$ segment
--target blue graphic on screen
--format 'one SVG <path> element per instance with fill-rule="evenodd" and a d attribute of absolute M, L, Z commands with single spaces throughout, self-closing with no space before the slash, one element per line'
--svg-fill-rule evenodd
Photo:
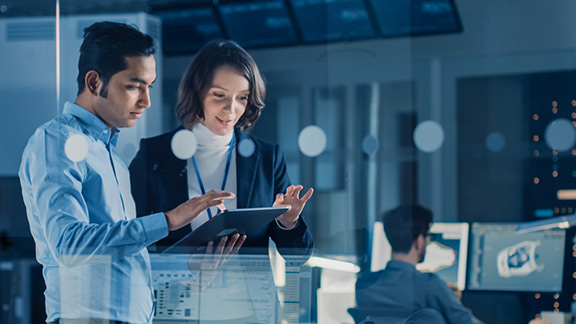
<path fill-rule="evenodd" d="M 455 32 L 460 32 L 462 27 L 455 4 L 453 0 L 416 0 L 408 1 L 386 0 L 371 0 L 370 2 L 377 20 L 381 35 L 384 37 L 430 34 L 437 34 Z"/>
<path fill-rule="evenodd" d="M 283 0 L 268 0 L 266 1 L 252 1 L 236 3 L 222 3 L 217 8 L 229 37 L 244 47 L 251 47 L 294 44 L 298 41 L 294 27 Z"/>
<path fill-rule="evenodd" d="M 466 271 L 469 223 L 433 223 L 430 233 L 430 242 L 427 247 L 424 261 L 417 265 L 417 269 L 422 272 L 430 272 L 434 273 L 444 280 L 456 284 L 460 290 L 464 290 L 466 283 Z"/>
<path fill-rule="evenodd" d="M 521 291 L 548 292 L 560 292 L 562 288 L 563 271 L 565 252 L 565 230 L 553 229 L 521 234 L 515 232 L 519 224 L 473 223 L 471 233 L 471 248 L 468 289 L 478 290 Z"/>
<path fill-rule="evenodd" d="M 223 38 L 223 34 L 213 11 L 210 7 L 199 7 L 194 9 L 182 10 L 168 10 L 155 12 L 154 14 L 162 19 L 162 44 L 164 53 L 169 55 L 191 53 L 200 49 L 204 44 L 213 39 Z"/>
<path fill-rule="evenodd" d="M 325 41 L 341 41 L 345 40 L 370 38 L 375 36 L 375 32 L 363 0 L 290 0 L 291 5 L 298 23 L 301 28 L 302 36 L 305 42 L 309 43 Z"/>

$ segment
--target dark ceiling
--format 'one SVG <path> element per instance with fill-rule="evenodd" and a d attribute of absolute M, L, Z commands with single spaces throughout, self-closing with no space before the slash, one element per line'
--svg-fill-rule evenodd
<path fill-rule="evenodd" d="M 406 37 L 461 32 L 462 27 L 454 0 L 249 0 L 0 0 L 0 18 L 15 17 L 32 17 L 45 16 L 54 17 L 58 8 L 61 16 L 148 12 L 161 19 L 163 52 L 167 55 L 192 54 L 209 40 L 217 38 L 233 39 L 245 48 L 288 46 L 382 38 Z"/>
<path fill-rule="evenodd" d="M 177 8 L 192 5 L 217 3 L 219 0 L 119 0 L 97 0 L 99 1 L 86 0 L 0 0 L 0 18 L 5 17 L 38 16 L 51 16 L 55 15 L 57 1 L 59 4 L 61 14 L 91 14 L 108 13 L 131 12 L 149 12 L 156 9 Z"/>

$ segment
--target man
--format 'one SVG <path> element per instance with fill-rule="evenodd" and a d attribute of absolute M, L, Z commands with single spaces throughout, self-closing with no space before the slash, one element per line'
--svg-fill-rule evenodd
<path fill-rule="evenodd" d="M 405 205 L 383 214 L 384 229 L 392 250 L 391 259 L 384 270 L 368 274 L 359 278 L 356 284 L 356 290 L 357 308 L 362 318 L 369 316 L 389 316 L 406 317 L 415 312 L 422 309 L 432 309 L 438 311 L 449 324 L 483 323 L 472 315 L 471 311 L 462 305 L 460 300 L 452 289 L 441 279 L 433 273 L 420 273 L 415 266 L 424 260 L 426 247 L 429 242 L 429 231 L 433 218 L 432 212 L 418 205 Z"/>
<path fill-rule="evenodd" d="M 381 271 L 360 276 L 356 284 L 356 296 L 357 306 L 352 312 L 361 320 L 368 316 L 387 316 L 399 319 L 409 317 L 412 313 L 415 320 L 419 315 L 421 320 L 428 320 L 436 316 L 442 316 L 448 324 L 482 323 L 460 301 L 461 293 L 455 285 L 446 283 L 436 275 L 432 273 L 420 273 L 416 268 L 416 264 L 423 261 L 429 241 L 430 230 L 433 220 L 433 215 L 431 211 L 418 205 L 404 205 L 385 213 L 382 218 L 385 233 L 392 248 L 392 256 L 385 269 Z M 528 324 L 550 324 L 549 321 L 539 318 L 534 318 Z M 392 323 L 392 319 L 385 322 Z"/>
<path fill-rule="evenodd" d="M 221 204 L 223 198 L 232 198 L 233 194 L 214 191 L 187 201 L 170 211 L 137 218 L 130 188 L 128 169 L 114 150 L 120 127 L 131 127 L 150 105 L 149 90 L 156 77 L 153 39 L 130 25 L 110 22 L 100 22 L 86 28 L 80 52 L 78 81 L 79 91 L 75 103 L 67 102 L 61 115 L 38 128 L 25 148 L 19 173 L 23 195 L 32 234 L 36 244 L 37 259 L 43 266 L 47 316 L 47 322 L 58 323 L 150 323 L 153 315 L 153 295 L 149 255 L 146 249 L 148 245 L 167 236 L 168 232 L 183 227 L 206 208 Z M 74 143 L 80 144 L 70 155 Z M 234 242 L 235 237 L 227 243 L 234 248 Z"/>

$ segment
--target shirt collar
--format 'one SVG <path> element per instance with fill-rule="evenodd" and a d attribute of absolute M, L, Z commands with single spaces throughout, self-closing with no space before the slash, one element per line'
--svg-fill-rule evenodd
<path fill-rule="evenodd" d="M 387 266 L 385 267 L 390 268 L 399 268 L 407 270 L 416 270 L 416 267 L 412 264 L 408 262 L 397 260 L 389 260 Z"/>
<path fill-rule="evenodd" d="M 114 127 L 111 129 L 106 126 L 106 124 L 91 112 L 85 108 L 74 103 L 66 102 L 64 105 L 63 114 L 69 114 L 77 118 L 84 126 L 87 132 L 87 134 L 96 140 L 100 140 L 106 144 L 111 144 L 116 147 L 119 130 Z"/>

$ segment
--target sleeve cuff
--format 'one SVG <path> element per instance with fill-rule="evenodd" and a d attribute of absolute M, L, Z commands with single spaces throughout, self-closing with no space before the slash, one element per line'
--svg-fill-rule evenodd
<path fill-rule="evenodd" d="M 292 226 L 288 228 L 289 227 L 284 227 L 276 218 L 275 221 L 278 227 L 283 230 L 291 230 L 299 226 L 300 222 L 300 218 L 299 216 L 295 224 Z"/>
<path fill-rule="evenodd" d="M 138 218 L 141 222 L 145 232 L 147 245 L 154 243 L 163 238 L 167 236 L 169 232 L 168 227 L 164 213 L 157 213 L 142 217 Z"/>

